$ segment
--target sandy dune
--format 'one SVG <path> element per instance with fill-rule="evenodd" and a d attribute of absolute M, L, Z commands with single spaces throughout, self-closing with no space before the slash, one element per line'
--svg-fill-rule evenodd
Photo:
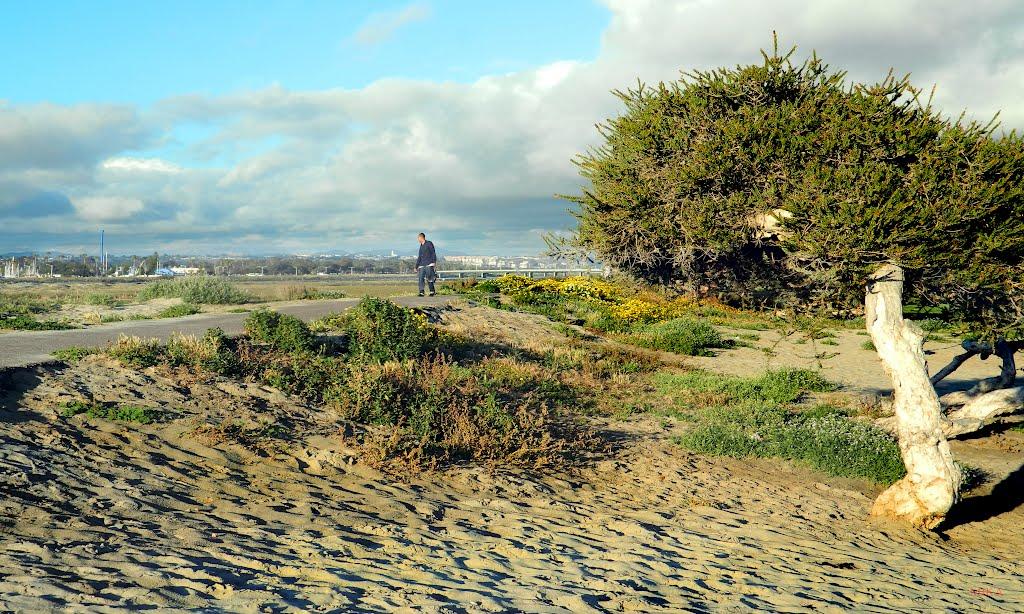
<path fill-rule="evenodd" d="M 460 467 L 406 481 L 389 478 L 365 466 L 344 435 L 354 429 L 326 410 L 306 407 L 269 388 L 219 379 L 201 381 L 159 370 L 131 371 L 103 357 L 92 357 L 73 367 L 12 372 L 0 391 L 0 459 L 0 610 L 97 612 L 122 609 L 261 611 L 603 612 L 764 611 L 1020 611 L 1024 602 L 1024 493 L 1024 436 L 1016 432 L 955 444 L 956 455 L 990 472 L 989 482 L 968 497 L 954 521 L 940 535 L 867 520 L 867 510 L 878 489 L 866 483 L 834 479 L 780 462 L 708 459 L 686 453 L 670 443 L 679 426 L 650 416 L 599 425 L 617 445 L 608 458 L 554 476 L 492 473 L 481 467 Z M 83 396 L 164 408 L 168 420 L 152 425 L 122 424 L 84 417 L 62 418 L 55 409 L 63 400 Z M 271 443 L 219 436 L 212 426 L 237 422 L 285 426 L 289 436 Z M 540 319 L 489 314 L 490 326 L 516 325 L 532 339 L 551 329 Z"/>

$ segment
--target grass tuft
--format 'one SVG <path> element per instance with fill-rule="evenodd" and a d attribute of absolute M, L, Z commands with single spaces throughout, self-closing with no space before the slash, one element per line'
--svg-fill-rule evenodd
<path fill-rule="evenodd" d="M 728 343 L 712 325 L 705 321 L 687 318 L 678 318 L 645 326 L 637 332 L 629 336 L 630 340 L 638 345 L 655 349 L 693 356 L 703 356 L 710 355 L 710 349 L 730 347 Z"/>
<path fill-rule="evenodd" d="M 798 461 L 835 476 L 866 478 L 887 486 L 906 475 L 897 442 L 887 434 L 870 424 L 851 420 L 839 410 L 821 411 L 806 415 L 769 403 L 750 401 L 729 406 L 704 408 L 695 413 L 695 426 L 677 440 L 681 445 L 700 453 L 738 457 L 772 457 Z"/>
<path fill-rule="evenodd" d="M 655 376 L 655 384 L 660 392 L 678 396 L 681 392 L 687 394 L 684 398 L 705 400 L 707 404 L 723 404 L 736 403 L 749 399 L 775 403 L 792 403 L 799 400 L 808 392 L 826 392 L 834 390 L 836 386 L 822 377 L 818 372 L 804 369 L 769 370 L 757 377 L 753 378 L 737 377 L 697 370 L 678 374 L 662 373 Z"/>

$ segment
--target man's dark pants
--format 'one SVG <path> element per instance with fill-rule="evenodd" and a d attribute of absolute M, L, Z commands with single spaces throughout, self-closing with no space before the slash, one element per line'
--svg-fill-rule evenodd
<path fill-rule="evenodd" d="M 430 266 L 422 266 L 418 272 L 418 280 L 419 294 L 424 294 L 425 281 L 429 286 L 429 290 L 431 294 L 435 293 L 435 280 L 436 276 L 434 267 Z"/>

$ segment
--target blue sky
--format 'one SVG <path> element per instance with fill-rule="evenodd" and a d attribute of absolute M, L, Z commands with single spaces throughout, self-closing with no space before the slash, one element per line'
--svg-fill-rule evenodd
<path fill-rule="evenodd" d="M 946 112 L 987 119 L 998 110 L 1006 128 L 1024 128 L 1024 3 L 1014 0 L 965 3 L 954 0 L 567 0 L 506 3 L 442 0 L 299 2 L 179 1 L 5 3 L 0 27 L 0 194 L 0 251 L 91 250 L 102 227 L 114 253 L 295 253 L 415 249 L 415 233 L 425 230 L 443 253 L 536 254 L 544 248 L 544 234 L 569 232 L 574 224 L 566 203 L 554 197 L 581 189 L 572 158 L 600 141 L 595 124 L 621 111 L 612 89 L 677 78 L 681 71 L 754 63 L 777 31 L 784 45 L 799 45 L 801 55 L 813 50 L 856 80 L 880 80 L 891 67 L 925 88 L 938 83 L 936 104 Z"/>
<path fill-rule="evenodd" d="M 519 70 L 563 59 L 592 59 L 598 52 L 600 34 L 609 21 L 609 10 L 589 0 L 525 1 L 509 3 L 471 1 L 391 2 L 355 1 L 314 2 L 177 0 L 173 2 L 10 2 L 0 23 L 0 57 L 17 59 L 17 69 L 0 71 L 0 97 L 19 103 L 50 101 L 65 104 L 87 101 L 151 104 L 167 97 L 188 93 L 216 95 L 239 90 L 258 89 L 276 83 L 290 89 L 360 88 L 382 77 L 468 82 L 488 74 Z M 412 6 L 407 23 L 396 24 L 389 37 L 385 23 L 379 40 L 364 43 L 354 37 L 372 16 L 401 11 Z"/>

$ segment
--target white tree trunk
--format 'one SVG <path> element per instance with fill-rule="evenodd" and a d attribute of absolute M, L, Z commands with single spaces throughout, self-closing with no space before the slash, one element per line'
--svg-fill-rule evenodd
<path fill-rule="evenodd" d="M 902 519 L 916 526 L 932 528 L 941 522 L 952 505 L 958 500 L 961 478 L 940 425 L 941 408 L 937 394 L 929 379 L 923 348 L 924 333 L 917 325 L 902 318 L 903 270 L 895 265 L 884 265 L 869 280 L 866 298 L 866 326 L 886 370 L 892 380 L 894 392 L 893 404 L 898 440 L 907 475 L 880 495 L 872 506 L 871 515 Z"/>
<path fill-rule="evenodd" d="M 948 407 L 943 427 L 945 437 L 955 437 L 977 431 L 991 424 L 999 422 L 1001 418 L 1024 411 L 1024 385 L 1011 388 L 1006 388 L 974 396 L 963 393 L 952 393 L 943 397 L 941 402 Z M 950 405 L 960 405 L 954 408 Z"/>

